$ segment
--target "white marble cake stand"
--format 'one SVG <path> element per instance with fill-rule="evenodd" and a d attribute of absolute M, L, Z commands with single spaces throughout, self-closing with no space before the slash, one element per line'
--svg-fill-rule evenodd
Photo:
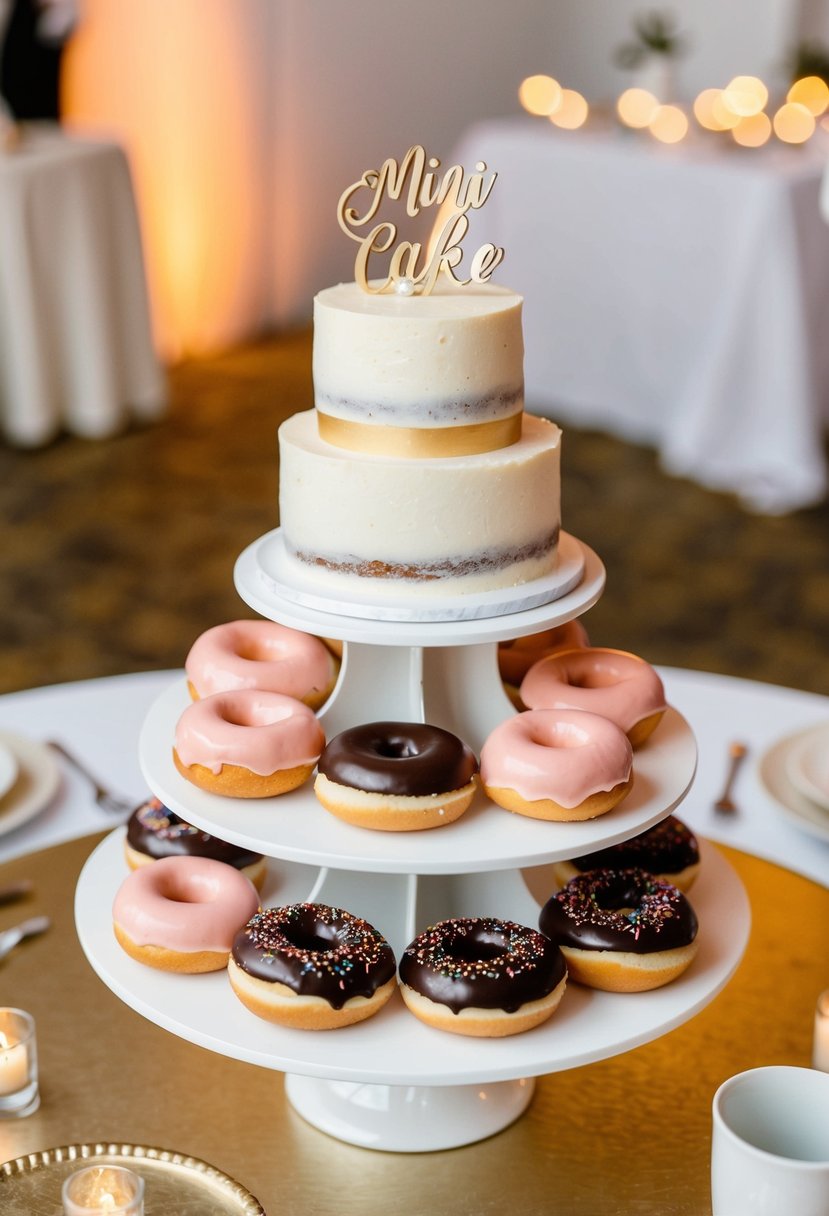
<path fill-rule="evenodd" d="M 544 577 L 514 586 L 452 597 L 429 595 L 430 581 L 419 584 L 421 591 L 412 593 L 412 583 L 402 580 L 377 594 L 378 581 L 365 579 L 365 588 L 346 592 L 335 591 L 315 579 L 313 573 L 289 558 L 281 528 L 276 528 L 248 546 L 237 562 L 237 572 L 250 586 L 256 579 L 264 589 L 293 604 L 300 610 L 310 609 L 363 619 L 417 624 L 493 618 L 546 605 L 561 598 L 581 583 L 584 575 L 585 547 L 567 532 L 560 533 L 554 571 Z"/>

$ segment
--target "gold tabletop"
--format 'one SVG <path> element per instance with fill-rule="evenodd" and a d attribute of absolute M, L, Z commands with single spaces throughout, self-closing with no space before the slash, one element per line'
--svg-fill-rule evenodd
<path fill-rule="evenodd" d="M 737 1071 L 768 1063 L 809 1065 L 815 1003 L 821 990 L 829 987 L 829 890 L 764 861 L 727 849 L 722 850 L 743 880 L 751 902 L 754 927 L 745 958 L 727 988 L 693 1020 L 654 1042 L 600 1063 L 540 1078 L 532 1105 L 518 1122 L 492 1139 L 463 1148 L 422 1155 L 375 1153 L 335 1141 L 305 1123 L 286 1102 L 281 1074 L 213 1054 L 156 1027 L 119 1001 L 92 972 L 76 939 L 72 911 L 76 878 L 98 835 L 21 858 L 0 868 L 0 885 L 25 876 L 34 879 L 35 893 L 22 903 L 0 908 L 0 929 L 28 915 L 46 912 L 55 922 L 50 932 L 19 947 L 0 967 L 0 1002 L 28 1009 L 37 1021 L 42 1101 L 37 1114 L 19 1121 L 0 1121 L 0 1162 L 65 1144 L 102 1142 L 156 1146 L 207 1161 L 255 1194 L 270 1216 L 365 1216 L 390 1210 L 412 1215 L 501 1213 L 576 1216 L 705 1216 L 709 1211 L 710 1105 L 718 1083 Z"/>

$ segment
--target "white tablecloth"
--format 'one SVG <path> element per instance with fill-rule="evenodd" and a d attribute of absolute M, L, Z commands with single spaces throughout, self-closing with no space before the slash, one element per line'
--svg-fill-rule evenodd
<path fill-rule="evenodd" d="M 781 737 L 811 726 L 829 722 L 829 698 L 743 680 L 675 669 L 661 669 L 669 701 L 688 719 L 699 745 L 699 767 L 692 789 L 676 813 L 700 834 L 780 864 L 829 887 L 829 843 L 795 827 L 761 783 L 757 766 L 762 754 Z M 108 678 L 16 693 L 0 697 L 0 729 L 37 739 L 57 738 L 65 743 L 117 791 L 131 797 L 137 805 L 148 793 L 137 760 L 137 737 L 149 705 L 182 673 L 169 671 Z M 0 835 L 0 861 L 108 827 L 114 821 L 94 804 L 87 781 L 62 762 L 63 783 L 59 795 L 39 815 L 7 835 Z M 750 754 L 735 786 L 741 813 L 725 820 L 711 809 L 725 778 L 727 744 L 737 738 L 747 743 Z"/>
<path fill-rule="evenodd" d="M 645 136 L 609 127 L 564 133 L 540 118 L 482 122 L 466 134 L 450 160 L 470 168 L 481 158 L 500 176 L 485 207 L 472 214 L 467 250 L 489 239 L 507 251 L 495 278 L 525 295 L 526 396 L 530 410 L 657 446 L 666 469 L 716 489 L 735 491 L 749 508 L 774 514 L 816 503 L 827 493 L 827 473 L 821 440 L 829 414 L 829 227 L 820 214 L 821 179 L 828 152 L 822 132 L 806 147 L 769 146 L 751 151 L 698 135 L 670 148 Z"/>
<path fill-rule="evenodd" d="M 49 441 L 62 429 L 93 439 L 115 434 L 132 419 L 156 419 L 165 407 L 166 387 L 153 344 L 141 242 L 129 170 L 123 151 L 114 143 L 70 136 L 51 124 L 24 125 L 22 141 L 14 151 L 0 153 L 0 432 L 13 444 L 32 447 Z"/>

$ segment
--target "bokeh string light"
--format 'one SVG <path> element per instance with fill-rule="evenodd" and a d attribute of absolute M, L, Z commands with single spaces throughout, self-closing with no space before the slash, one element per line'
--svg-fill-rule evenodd
<path fill-rule="evenodd" d="M 788 101 L 776 111 L 773 120 L 773 128 L 776 135 L 781 141 L 794 144 L 806 142 L 814 133 L 816 126 L 816 120 L 810 109 L 805 105 L 798 102 Z"/>
<path fill-rule="evenodd" d="M 587 120 L 589 113 L 589 107 L 585 98 L 577 91 L 564 88 L 562 92 L 560 105 L 549 114 L 549 120 L 558 127 L 571 130 L 581 127 Z"/>
<path fill-rule="evenodd" d="M 729 83 L 723 91 L 723 100 L 728 110 L 742 118 L 751 118 L 762 113 L 768 101 L 768 90 L 766 86 L 759 78 L 752 76 L 736 76 Z"/>
<path fill-rule="evenodd" d="M 678 105 L 667 104 L 659 106 L 648 125 L 651 134 L 660 142 L 668 144 L 678 143 L 684 138 L 688 131 L 689 125 L 688 120 L 683 110 Z"/>
<path fill-rule="evenodd" d="M 616 108 L 619 119 L 625 125 L 634 129 L 643 129 L 649 125 L 659 107 L 659 103 L 656 97 L 646 89 L 633 87 L 626 90 L 618 98 Z"/>
<path fill-rule="evenodd" d="M 534 116 L 549 116 L 561 105 L 562 97 L 562 89 L 559 83 L 550 76 L 539 74 L 524 79 L 519 88 L 519 99 L 524 109 Z"/>
<path fill-rule="evenodd" d="M 758 76 L 740 75 L 732 78 L 724 88 L 708 88 L 700 91 L 689 111 L 700 129 L 729 137 L 733 143 L 745 148 L 760 148 L 773 137 L 789 145 L 805 144 L 818 128 L 829 131 L 829 85 L 819 76 L 802 77 L 794 82 L 772 116 L 767 111 L 770 99 L 769 88 Z M 615 113 L 620 124 L 633 130 L 647 130 L 654 139 L 665 144 L 680 143 L 692 127 L 686 108 L 674 103 L 663 103 L 645 88 L 631 87 L 620 93 L 615 105 Z M 523 80 L 518 91 L 521 104 L 529 114 L 545 117 L 559 128 L 572 130 L 584 126 L 590 115 L 590 107 L 586 99 L 575 90 L 564 88 L 549 75 L 534 75 Z"/>
<path fill-rule="evenodd" d="M 821 116 L 829 107 L 829 85 L 821 77 L 809 76 L 795 81 L 787 93 L 787 102 L 801 104 L 805 106 L 815 118 Z"/>

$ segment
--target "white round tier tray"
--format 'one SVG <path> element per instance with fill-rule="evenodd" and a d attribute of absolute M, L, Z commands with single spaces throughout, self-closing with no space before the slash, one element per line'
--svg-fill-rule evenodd
<path fill-rule="evenodd" d="M 75 917 L 80 942 L 93 968 L 112 991 L 137 1012 L 180 1037 L 226 1056 L 289 1073 L 287 1092 L 301 1114 L 323 1130 L 357 1145 L 399 1151 L 422 1151 L 470 1143 L 496 1131 L 518 1117 L 530 1099 L 533 1077 L 607 1058 L 656 1038 L 693 1016 L 724 986 L 740 961 L 749 936 L 749 903 L 737 875 L 714 847 L 703 841 L 701 874 L 691 894 L 700 923 L 699 952 L 690 969 L 674 983 L 653 992 L 630 995 L 603 993 L 570 984 L 559 1008 L 549 1022 L 528 1033 L 504 1039 L 482 1040 L 441 1033 L 415 1020 L 398 995 L 372 1020 L 337 1031 L 317 1033 L 283 1029 L 255 1017 L 234 996 L 224 972 L 189 977 L 155 971 L 127 957 L 115 940 L 107 912 L 127 871 L 123 856 L 123 827 L 110 834 L 89 857 L 76 886 Z M 517 892 L 518 874 L 467 876 L 468 889 L 460 907 L 476 899 L 479 914 L 501 914 L 491 901 L 501 885 L 511 889 L 511 911 L 525 923 L 536 923 L 539 902 L 555 888 L 550 877 L 535 869 Z M 265 906 L 307 899 L 317 885 L 314 869 L 278 861 L 272 865 L 262 898 Z M 353 875 L 351 910 L 360 913 L 360 875 Z"/>
<path fill-rule="evenodd" d="M 545 579 L 497 592 L 459 597 L 422 598 L 393 604 L 372 600 L 370 590 L 361 598 L 342 599 L 310 590 L 282 567 L 283 546 L 279 528 L 255 540 L 238 558 L 234 570 L 235 585 L 244 602 L 264 616 L 299 629 L 351 641 L 364 641 L 382 645 L 441 646 L 513 638 L 563 623 L 583 613 L 597 601 L 604 587 L 605 571 L 600 559 L 588 546 L 566 533 L 561 533 L 558 571 Z"/>
<path fill-rule="evenodd" d="M 312 782 L 291 793 L 268 799 L 231 799 L 200 790 L 180 774 L 171 759 L 176 722 L 190 700 L 184 678 L 165 691 L 152 706 L 144 722 L 139 742 L 139 760 L 149 787 L 171 809 L 193 824 L 223 839 L 268 855 L 302 863 L 389 874 L 439 874 L 494 870 L 538 864 L 582 855 L 625 839 L 655 824 L 681 801 L 693 780 L 698 754 L 691 728 L 676 710 L 669 709 L 647 744 L 634 753 L 634 787 L 617 808 L 595 820 L 569 823 L 542 822 L 507 812 L 479 793 L 472 807 L 458 820 L 444 827 L 420 832 L 377 832 L 348 825 L 326 811 L 314 796 Z M 376 712 L 378 720 L 396 716 Z M 515 712 L 504 699 L 506 713 Z"/>
<path fill-rule="evenodd" d="M 566 533 L 560 535 L 555 570 L 547 576 L 514 586 L 465 595 L 461 597 L 433 596 L 430 592 L 433 582 L 413 587 L 411 581 L 400 580 L 391 587 L 381 587 L 376 580 L 364 580 L 364 588 L 343 594 L 331 589 L 290 559 L 281 529 L 276 529 L 258 540 L 240 559 L 240 577 L 247 579 L 252 573 L 266 589 L 304 609 L 312 609 L 371 620 L 407 622 L 455 621 L 494 617 L 544 605 L 561 598 L 581 581 L 584 570 L 584 555 L 581 545 Z"/>

